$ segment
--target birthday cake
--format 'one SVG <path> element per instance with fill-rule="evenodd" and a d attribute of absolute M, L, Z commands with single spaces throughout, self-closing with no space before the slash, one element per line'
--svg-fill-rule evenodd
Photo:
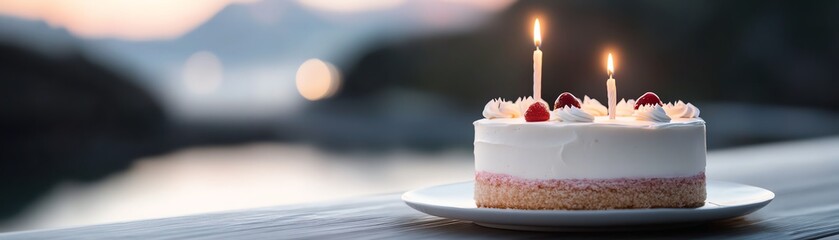
<path fill-rule="evenodd" d="M 593 98 L 585 97 L 581 100 L 568 93 L 562 93 L 551 107 L 545 101 L 528 97 L 512 101 L 493 99 L 484 107 L 482 119 L 475 121 L 474 155 L 475 159 L 475 200 L 478 207 L 491 208 L 582 210 L 647 208 L 687 208 L 703 206 L 706 197 L 705 178 L 706 147 L 705 142 L 705 121 L 699 117 L 699 109 L 692 104 L 679 101 L 664 104 L 655 93 L 647 93 L 635 100 L 622 100 L 614 104 L 614 110 L 609 109 Z"/>

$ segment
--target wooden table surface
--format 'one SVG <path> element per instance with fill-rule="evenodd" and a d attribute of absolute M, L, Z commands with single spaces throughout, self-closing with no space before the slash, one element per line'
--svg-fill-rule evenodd
<path fill-rule="evenodd" d="M 709 152 L 707 174 L 709 179 L 732 181 L 763 187 L 776 193 L 776 199 L 765 208 L 744 217 L 708 223 L 693 227 L 660 231 L 563 233 L 559 232 L 530 232 L 490 229 L 467 222 L 429 216 L 411 209 L 400 200 L 400 193 L 371 196 L 335 202 L 273 207 L 119 223 L 60 229 L 2 233 L 0 239 L 223 239 L 332 238 L 525 238 L 559 237 L 576 238 L 615 238 L 638 237 L 673 238 L 695 237 L 699 238 L 784 239 L 839 238 L 839 137 L 764 145 Z"/>

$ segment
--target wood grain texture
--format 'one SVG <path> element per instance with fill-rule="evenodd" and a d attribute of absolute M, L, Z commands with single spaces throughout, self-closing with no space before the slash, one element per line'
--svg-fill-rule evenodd
<path fill-rule="evenodd" d="M 577 238 L 623 238 L 632 237 L 655 238 L 683 238 L 687 237 L 708 238 L 765 239 L 806 239 L 839 236 L 839 149 L 839 137 L 734 149 L 710 153 L 707 171 L 709 179 L 733 181 L 764 187 L 776 192 L 776 199 L 766 208 L 744 217 L 707 223 L 692 227 L 660 231 L 564 233 L 525 232 L 485 228 L 468 222 L 445 219 L 422 214 L 406 206 L 400 199 L 400 193 L 372 196 L 336 202 L 274 207 L 215 213 L 169 218 L 89 226 L 63 229 L 16 232 L 0 234 L 0 239 L 271 239 L 302 238 L 312 239 L 401 238 L 489 238 L 522 239 L 552 237 Z"/>

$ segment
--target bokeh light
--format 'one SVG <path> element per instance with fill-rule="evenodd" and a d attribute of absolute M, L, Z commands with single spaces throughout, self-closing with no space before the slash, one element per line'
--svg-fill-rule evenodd
<path fill-rule="evenodd" d="M 330 63 L 317 59 L 309 59 L 299 66 L 296 76 L 296 85 L 299 93 L 308 100 L 314 101 L 330 97 L 336 93 L 340 86 L 340 74 L 335 66 Z"/>

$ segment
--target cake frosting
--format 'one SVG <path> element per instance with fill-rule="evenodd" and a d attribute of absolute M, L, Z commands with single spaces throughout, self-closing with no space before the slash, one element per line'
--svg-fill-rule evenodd
<path fill-rule="evenodd" d="M 704 171 L 706 150 L 705 145 L 705 127 L 702 118 L 677 119 L 667 123 L 637 121 L 631 117 L 621 117 L 611 121 L 606 117 L 595 117 L 595 121 L 587 123 L 553 122 L 526 122 L 522 119 L 482 119 L 474 122 L 475 130 L 474 150 L 475 160 L 475 170 L 502 174 L 529 179 L 596 179 L 630 177 L 670 177 L 695 175 Z"/>

